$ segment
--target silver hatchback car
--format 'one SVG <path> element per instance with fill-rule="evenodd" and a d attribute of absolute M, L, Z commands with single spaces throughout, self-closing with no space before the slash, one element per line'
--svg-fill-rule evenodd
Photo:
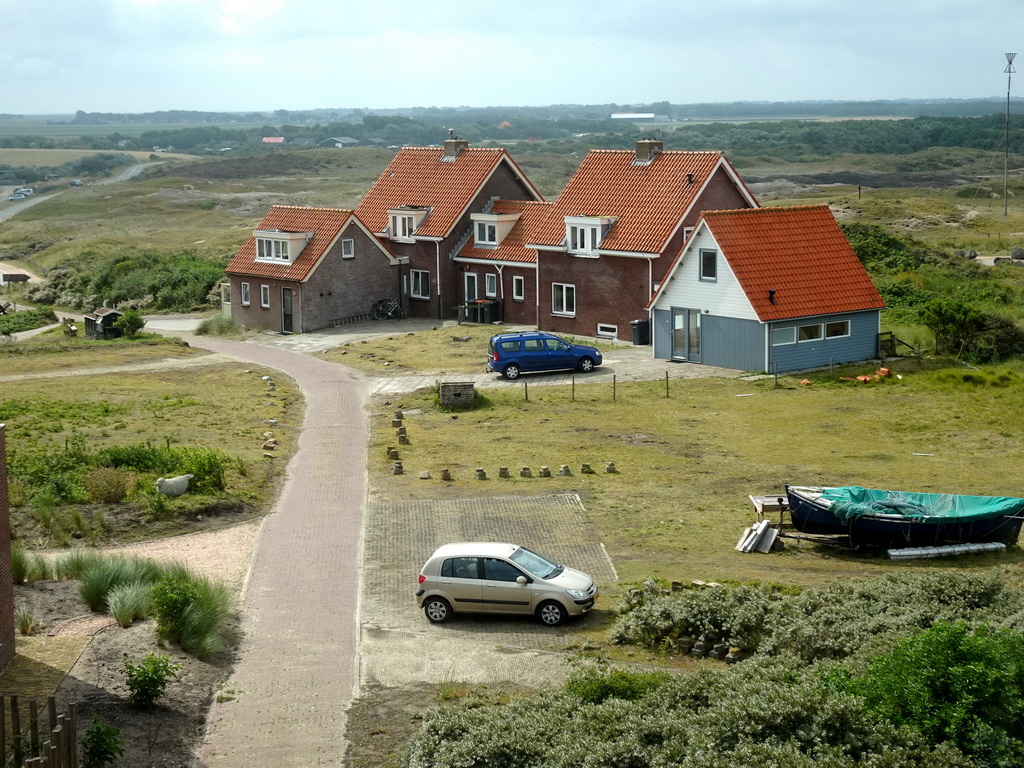
<path fill-rule="evenodd" d="M 536 615 L 541 622 L 549 626 L 558 626 L 570 616 L 580 615 L 592 609 L 599 591 L 590 577 L 580 572 L 552 562 L 527 548 L 507 543 L 471 542 L 444 545 L 436 550 L 421 569 L 416 596 L 418 604 L 432 623 L 448 622 L 454 612 L 467 612 Z"/>

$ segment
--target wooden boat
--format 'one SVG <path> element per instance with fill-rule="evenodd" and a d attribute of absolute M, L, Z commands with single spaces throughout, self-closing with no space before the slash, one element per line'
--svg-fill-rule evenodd
<path fill-rule="evenodd" d="M 810 534 L 848 536 L 851 543 L 893 547 L 906 546 L 934 546 L 946 543 L 1016 542 L 1024 519 L 1024 499 L 1018 498 L 901 492 L 855 487 L 808 487 L 786 485 L 792 523 L 799 532 Z"/>

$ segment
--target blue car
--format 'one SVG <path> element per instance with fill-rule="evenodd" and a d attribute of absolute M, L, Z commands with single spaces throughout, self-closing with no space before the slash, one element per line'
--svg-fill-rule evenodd
<path fill-rule="evenodd" d="M 509 380 L 515 379 L 525 372 L 574 369 L 588 373 L 603 362 L 600 350 L 590 346 L 573 344 L 554 335 L 541 332 L 520 332 L 492 336 L 489 342 L 488 357 L 488 369 L 504 375 Z"/>

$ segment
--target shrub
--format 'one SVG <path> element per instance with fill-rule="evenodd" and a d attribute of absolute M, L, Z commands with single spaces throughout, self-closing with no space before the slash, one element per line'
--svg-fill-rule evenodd
<path fill-rule="evenodd" d="M 99 467 L 89 470 L 84 477 L 84 483 L 92 502 L 108 504 L 117 504 L 123 502 L 128 495 L 133 483 L 133 477 L 125 471 L 109 467 Z"/>
<path fill-rule="evenodd" d="M 231 318 L 221 315 L 217 315 L 205 319 L 200 322 L 195 333 L 202 336 L 235 337 L 239 336 L 243 333 L 240 328 L 234 324 Z"/>
<path fill-rule="evenodd" d="M 169 682 L 177 677 L 177 673 L 182 669 L 181 665 L 172 663 L 169 657 L 151 653 L 137 663 L 126 657 L 123 661 L 123 672 L 126 684 L 129 689 L 129 701 L 134 707 L 145 708 L 152 706 L 162 697 Z"/>
<path fill-rule="evenodd" d="M 152 610 L 152 585 L 148 583 L 138 582 L 117 585 L 111 589 L 106 599 L 110 615 L 114 618 L 122 628 L 129 626 L 134 620 L 147 618 Z"/>
<path fill-rule="evenodd" d="M 93 720 L 80 740 L 82 755 L 82 762 L 83 768 L 105 768 L 111 765 L 124 754 L 123 742 L 119 736 L 120 728 L 105 725 L 95 714 Z"/>
<path fill-rule="evenodd" d="M 1020 765 L 1024 757 L 1021 722 L 1024 707 L 1024 634 L 1006 630 L 997 631 L 982 625 L 972 633 L 964 622 L 940 623 L 896 645 L 892 652 L 874 661 L 864 675 L 851 681 L 848 690 L 865 698 L 868 707 L 890 722 L 914 726 L 929 743 L 951 742 L 982 765 Z"/>
<path fill-rule="evenodd" d="M 124 336 L 128 338 L 134 338 L 145 325 L 146 321 L 138 311 L 134 309 L 126 309 L 121 316 L 114 321 L 113 326 L 121 331 Z"/>
<path fill-rule="evenodd" d="M 629 701 L 638 700 L 671 679 L 669 673 L 661 672 L 629 671 L 618 668 L 604 668 L 590 667 L 572 674 L 563 687 L 568 693 L 588 703 L 600 703 L 608 699 L 616 699 Z"/>
<path fill-rule="evenodd" d="M 233 614 L 233 599 L 231 591 L 227 587 L 204 578 L 195 577 L 180 567 L 153 587 L 153 607 L 157 623 L 157 635 L 159 640 L 172 642 L 200 658 L 204 658 L 222 649 L 226 643 L 229 622 Z"/>

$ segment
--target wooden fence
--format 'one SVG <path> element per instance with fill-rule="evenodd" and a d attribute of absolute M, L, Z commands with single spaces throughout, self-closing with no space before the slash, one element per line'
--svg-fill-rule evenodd
<path fill-rule="evenodd" d="M 49 729 L 41 725 L 41 713 L 36 699 L 29 699 L 26 704 L 19 701 L 18 695 L 0 696 L 0 765 L 10 764 L 27 768 L 78 768 L 77 726 L 75 708 L 72 704 L 67 713 L 58 714 L 55 696 L 47 697 L 45 718 Z"/>

